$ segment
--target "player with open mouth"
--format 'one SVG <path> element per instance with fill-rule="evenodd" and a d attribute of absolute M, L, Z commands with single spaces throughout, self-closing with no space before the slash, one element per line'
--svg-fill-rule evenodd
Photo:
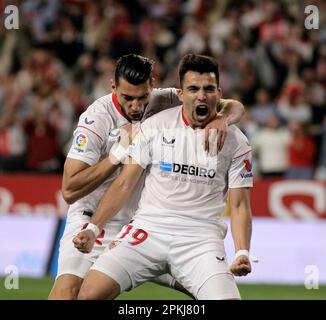
<path fill-rule="evenodd" d="M 186 117 L 192 121 L 194 128 L 199 128 L 204 126 L 214 119 L 218 110 L 216 109 L 219 103 L 221 96 L 221 90 L 218 86 L 215 80 L 215 76 L 209 73 L 205 73 L 201 74 L 197 72 L 189 71 L 189 85 L 186 85 L 185 89 L 186 93 L 184 105 L 192 105 L 191 110 L 184 108 L 184 112 Z M 182 92 L 180 94 L 182 99 Z M 201 84 L 205 83 L 205 85 Z"/>
<path fill-rule="evenodd" d="M 199 122 L 202 122 L 206 120 L 204 119 L 206 119 L 208 115 L 208 111 L 209 111 L 207 106 L 205 105 L 198 105 L 197 107 L 196 105 L 195 111 L 196 117 Z"/>

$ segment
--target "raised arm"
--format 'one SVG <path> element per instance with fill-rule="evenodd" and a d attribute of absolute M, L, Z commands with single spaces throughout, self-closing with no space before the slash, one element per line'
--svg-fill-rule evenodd
<path fill-rule="evenodd" d="M 96 238 L 106 223 L 108 221 L 121 209 L 128 199 L 141 176 L 144 170 L 142 167 L 137 164 L 132 164 L 130 159 L 128 159 L 130 164 L 125 165 L 120 175 L 115 180 L 105 193 L 95 213 L 92 217 L 89 224 L 86 229 L 80 232 L 73 240 L 76 248 L 82 252 L 87 253 L 91 252 Z"/>
<path fill-rule="evenodd" d="M 236 100 L 230 99 L 220 99 L 220 108 L 218 111 L 218 115 L 224 117 L 227 124 L 228 125 L 237 124 L 241 119 L 245 112 L 245 109 L 242 103 Z"/>
<path fill-rule="evenodd" d="M 217 109 L 217 114 L 216 118 L 208 124 L 205 128 L 205 139 L 204 143 L 205 150 L 209 151 L 209 130 L 217 130 L 217 136 L 216 140 L 217 146 L 217 151 L 221 150 L 224 144 L 228 130 L 228 126 L 234 124 L 238 123 L 241 119 L 245 112 L 245 109 L 242 103 L 236 100 L 228 99 L 220 99 L 220 103 Z"/>
<path fill-rule="evenodd" d="M 250 205 L 250 188 L 233 188 L 229 190 L 230 203 L 231 219 L 231 229 L 236 253 L 234 261 L 231 266 L 230 269 L 233 274 L 237 276 L 244 276 L 251 272 L 251 265 L 249 259 L 249 254 L 252 226 L 251 210 Z"/>

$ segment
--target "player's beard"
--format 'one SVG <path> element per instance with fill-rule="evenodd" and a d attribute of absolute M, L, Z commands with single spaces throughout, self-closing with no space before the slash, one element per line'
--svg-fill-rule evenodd
<path fill-rule="evenodd" d="M 130 113 L 128 116 L 128 118 L 132 121 L 140 121 L 142 118 L 144 113 Z"/>
<path fill-rule="evenodd" d="M 137 122 L 141 121 L 145 112 L 147 105 L 146 105 L 143 112 L 129 112 L 128 114 L 123 106 L 120 106 L 122 111 L 124 115 L 130 123 L 131 122 Z"/>

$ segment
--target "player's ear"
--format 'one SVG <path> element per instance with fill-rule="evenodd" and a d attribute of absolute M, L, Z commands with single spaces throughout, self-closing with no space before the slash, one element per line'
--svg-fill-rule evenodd
<path fill-rule="evenodd" d="M 117 87 L 116 86 L 114 79 L 112 79 L 110 80 L 111 86 L 112 93 L 113 92 L 115 92 Z"/>
<path fill-rule="evenodd" d="M 182 89 L 177 89 L 177 94 L 180 101 L 183 102 L 183 93 Z"/>

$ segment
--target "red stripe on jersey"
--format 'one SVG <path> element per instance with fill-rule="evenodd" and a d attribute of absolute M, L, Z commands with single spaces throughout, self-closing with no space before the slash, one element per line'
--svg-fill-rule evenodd
<path fill-rule="evenodd" d="M 120 105 L 117 98 L 117 94 L 115 93 L 113 93 L 112 96 L 113 103 L 120 115 L 122 116 L 129 121 L 125 116 L 124 113 L 123 113 Z"/>
<path fill-rule="evenodd" d="M 237 159 L 238 158 L 243 156 L 252 151 L 252 149 L 250 149 L 250 150 L 232 159 L 233 160 Z"/>
<path fill-rule="evenodd" d="M 186 118 L 185 117 L 184 112 L 184 108 L 183 105 L 181 110 L 182 116 L 182 118 L 186 126 L 189 126 L 189 124 Z"/>
<path fill-rule="evenodd" d="M 98 134 L 94 131 L 84 126 L 79 125 L 79 126 L 76 127 L 80 127 L 88 130 L 94 134 L 101 140 L 103 141 L 103 138 Z"/>

